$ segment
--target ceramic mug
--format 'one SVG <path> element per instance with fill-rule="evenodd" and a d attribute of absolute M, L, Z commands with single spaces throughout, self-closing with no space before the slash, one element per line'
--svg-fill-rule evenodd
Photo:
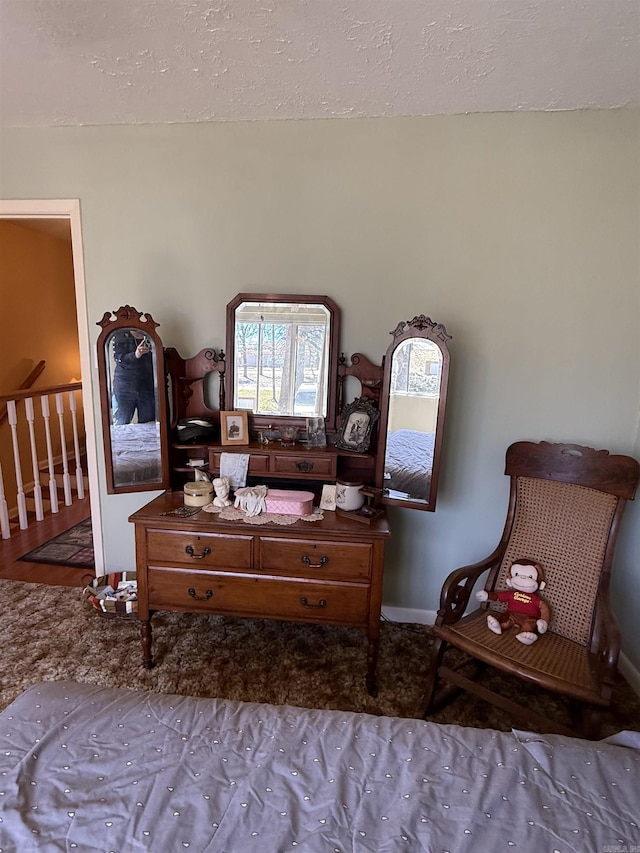
<path fill-rule="evenodd" d="M 365 497 L 360 490 L 364 484 L 360 482 L 350 482 L 339 480 L 336 481 L 336 506 L 341 509 L 347 511 L 357 511 L 362 507 L 365 501 Z"/>

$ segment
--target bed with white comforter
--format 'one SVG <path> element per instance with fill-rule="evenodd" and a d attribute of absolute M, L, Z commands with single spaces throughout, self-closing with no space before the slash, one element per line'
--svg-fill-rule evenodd
<path fill-rule="evenodd" d="M 153 694 L 66 682 L 46 682 L 31 687 L 0 714 L 0 849 L 4 851 L 127 851 L 234 853 L 390 851 L 437 851 L 566 853 L 628 849 L 640 844 L 640 751 L 633 746 L 440 725 L 419 720 Z"/>

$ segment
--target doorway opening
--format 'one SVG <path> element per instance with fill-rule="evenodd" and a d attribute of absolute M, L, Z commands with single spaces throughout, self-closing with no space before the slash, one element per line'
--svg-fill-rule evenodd
<path fill-rule="evenodd" d="M 99 497 L 95 418 L 94 420 L 91 360 L 87 311 L 80 209 L 79 199 L 60 199 L 56 200 L 0 200 L 0 220 L 7 220 L 29 229 L 69 241 L 72 258 L 72 275 L 62 277 L 54 286 L 67 289 L 64 295 L 75 302 L 75 328 L 61 332 L 60 347 L 69 345 L 61 336 L 69 337 L 77 333 L 77 350 L 79 354 L 80 376 L 72 378 L 81 380 L 86 452 L 86 472 L 96 575 L 104 574 L 104 559 Z M 30 306 L 31 311 L 38 312 L 39 306 L 35 304 Z M 28 325 L 23 334 L 29 334 Z M 37 524 L 47 524 L 46 520 Z M 77 517 L 71 524 L 77 523 Z"/>

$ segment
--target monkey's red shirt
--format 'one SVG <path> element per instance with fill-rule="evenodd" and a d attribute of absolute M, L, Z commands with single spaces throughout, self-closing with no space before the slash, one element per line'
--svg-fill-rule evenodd
<path fill-rule="evenodd" d="M 541 618 L 541 603 L 542 599 L 535 593 L 529 593 L 513 590 L 493 592 L 490 596 L 491 599 L 507 603 L 508 609 L 513 612 L 520 613 L 526 616 L 536 619 Z"/>

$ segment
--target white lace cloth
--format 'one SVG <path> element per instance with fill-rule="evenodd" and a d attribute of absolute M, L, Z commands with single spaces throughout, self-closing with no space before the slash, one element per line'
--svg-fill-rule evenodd
<path fill-rule="evenodd" d="M 324 512 L 315 506 L 311 515 L 301 516 L 276 514 L 264 512 L 254 516 L 248 516 L 241 510 L 232 507 L 222 508 L 210 504 L 202 508 L 203 511 L 218 514 L 221 520 L 230 521 L 241 521 L 248 524 L 259 525 L 269 524 L 270 523 L 285 526 L 293 525 L 299 520 L 312 522 L 324 519 Z"/>

